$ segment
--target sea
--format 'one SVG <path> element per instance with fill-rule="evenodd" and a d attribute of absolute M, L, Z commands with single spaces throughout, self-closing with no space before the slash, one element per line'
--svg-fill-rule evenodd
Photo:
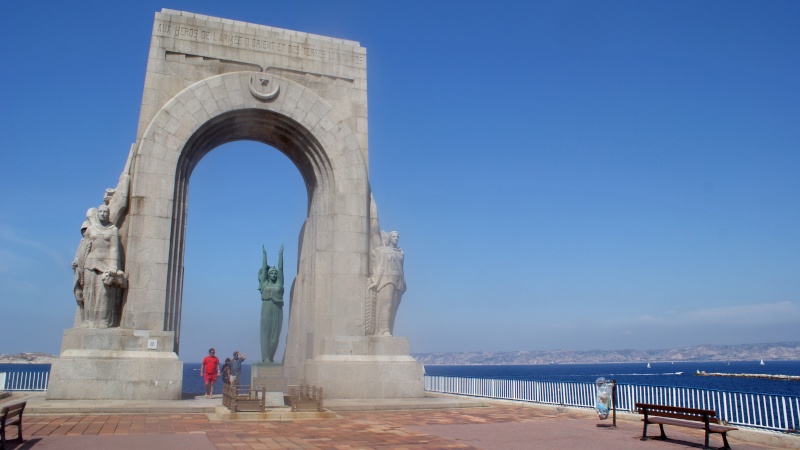
<path fill-rule="evenodd" d="M 426 375 L 442 376 L 546 381 L 592 383 L 601 377 L 622 384 L 679 387 L 707 389 L 738 392 L 800 396 L 800 381 L 706 376 L 696 376 L 697 371 L 709 373 L 787 375 L 800 376 L 800 361 L 769 361 L 762 365 L 757 361 L 733 361 L 729 362 L 661 362 L 645 363 L 566 364 L 526 365 L 425 365 Z"/>
<path fill-rule="evenodd" d="M 522 365 L 425 365 L 426 375 L 462 377 L 592 383 L 602 376 L 608 380 L 616 380 L 618 384 L 628 384 L 696 388 L 738 392 L 800 396 L 800 381 L 700 376 L 694 375 L 699 371 L 711 373 L 760 374 L 800 376 L 800 361 L 766 361 L 764 365 L 757 361 L 733 361 L 725 362 L 654 362 L 648 367 L 647 363 L 573 364 Z M 183 395 L 204 395 L 203 379 L 200 375 L 200 363 L 183 363 Z M 0 364 L 0 372 L 25 371 L 49 372 L 50 364 Z M 245 363 L 242 367 L 242 380 L 249 380 L 251 366 Z M 218 379 L 214 389 L 214 393 L 221 393 L 222 381 Z"/>

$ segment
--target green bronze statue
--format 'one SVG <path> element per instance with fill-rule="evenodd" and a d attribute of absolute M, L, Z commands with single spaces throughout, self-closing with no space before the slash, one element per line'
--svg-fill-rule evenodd
<path fill-rule="evenodd" d="M 259 289 L 262 301 L 261 316 L 261 346 L 262 362 L 274 362 L 274 357 L 277 350 L 282 327 L 283 317 L 284 274 L 283 267 L 283 244 L 280 249 L 277 266 L 268 266 L 267 261 L 267 252 L 262 244 L 263 259 L 261 268 L 258 273 L 259 283 Z"/>

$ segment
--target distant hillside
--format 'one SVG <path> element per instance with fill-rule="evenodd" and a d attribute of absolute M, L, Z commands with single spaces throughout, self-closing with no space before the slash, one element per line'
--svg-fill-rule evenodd
<path fill-rule="evenodd" d="M 44 353 L 19 353 L 17 354 L 0 354 L 0 363 L 5 364 L 51 364 L 58 356 Z"/>
<path fill-rule="evenodd" d="M 800 360 L 800 342 L 783 342 L 781 343 L 729 345 L 702 345 L 662 350 L 628 350 L 550 351 L 525 351 L 503 352 L 419 353 L 413 355 L 420 363 L 432 365 L 486 365 L 543 364 L 558 363 L 563 364 L 680 361 L 723 361 L 770 360 Z"/>

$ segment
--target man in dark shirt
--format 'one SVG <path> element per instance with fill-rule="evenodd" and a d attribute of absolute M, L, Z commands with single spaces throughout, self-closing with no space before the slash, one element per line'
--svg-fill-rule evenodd
<path fill-rule="evenodd" d="M 240 378 L 241 374 L 241 367 L 242 363 L 246 358 L 246 356 L 238 350 L 233 353 L 233 358 L 230 364 L 230 373 L 231 385 L 237 386 L 241 384 Z"/>

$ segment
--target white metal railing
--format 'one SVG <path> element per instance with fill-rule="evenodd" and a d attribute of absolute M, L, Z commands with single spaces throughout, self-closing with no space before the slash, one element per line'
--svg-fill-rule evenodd
<path fill-rule="evenodd" d="M 800 396 L 795 396 L 749 393 L 678 387 L 617 384 L 616 410 L 634 412 L 636 402 L 663 404 L 673 406 L 708 409 L 715 410 L 720 419 L 731 424 L 775 430 L 796 432 L 800 427 Z M 539 381 L 432 376 L 425 375 L 424 380 L 425 391 L 499 399 L 587 408 L 595 408 L 596 388 L 594 383 L 557 382 Z M 16 372 L 0 372 L 0 390 L 11 391 L 47 391 L 50 372 Z"/>
<path fill-rule="evenodd" d="M 13 371 L 0 374 L 0 390 L 11 391 L 46 391 L 48 386 L 49 378 L 49 372 L 33 372 Z"/>
<path fill-rule="evenodd" d="M 796 432 L 800 427 L 800 397 L 794 396 L 749 393 L 678 387 L 617 384 L 616 410 L 634 412 L 636 402 L 715 410 L 720 420 L 736 425 L 791 432 Z M 555 382 L 539 381 L 430 376 L 425 375 L 424 380 L 425 391 L 480 397 L 587 408 L 595 408 L 596 388 L 594 383 Z"/>

